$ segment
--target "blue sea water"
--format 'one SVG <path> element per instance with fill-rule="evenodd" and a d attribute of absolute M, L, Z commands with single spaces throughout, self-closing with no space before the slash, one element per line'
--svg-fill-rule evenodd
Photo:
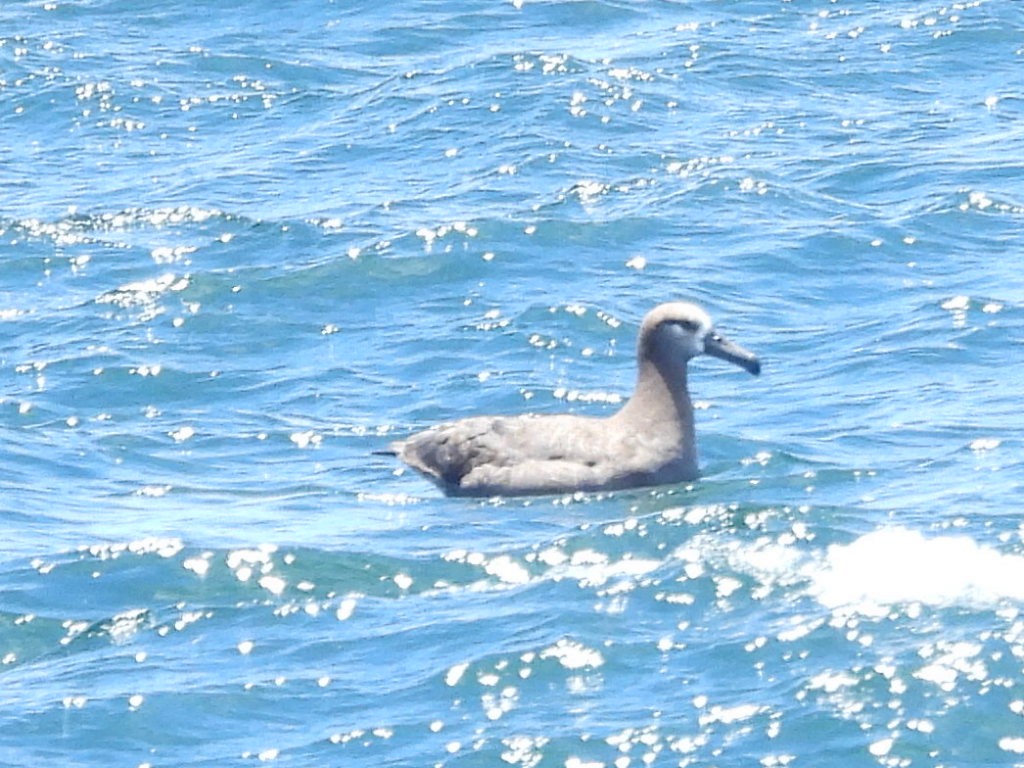
<path fill-rule="evenodd" d="M 0 4 L 0 388 L 0 764 L 12 766 L 532 766 L 575 768 L 662 766 L 1024 766 L 1024 421 L 1019 410 L 1024 369 L 1024 6 L 1015 2 L 497 0 L 176 4 L 163 0 L 47 0 Z M 611 413 L 630 393 L 638 321 L 653 304 L 682 297 L 704 303 L 727 335 L 762 355 L 760 379 L 711 359 L 691 365 L 704 478 L 687 486 L 536 499 L 453 500 L 379 452 L 391 440 L 438 421 L 483 412 Z"/>

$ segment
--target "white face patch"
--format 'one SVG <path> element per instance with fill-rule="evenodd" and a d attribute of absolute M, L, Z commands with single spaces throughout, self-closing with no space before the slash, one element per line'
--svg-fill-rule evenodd
<path fill-rule="evenodd" d="M 710 322 L 701 322 L 695 319 L 665 321 L 662 325 L 677 354 L 687 359 L 703 354 L 705 350 L 705 339 L 711 330 Z"/>
<path fill-rule="evenodd" d="M 705 341 L 713 331 L 711 318 L 703 309 L 696 305 L 686 302 L 672 302 L 658 306 L 645 317 L 641 333 L 641 346 L 642 353 L 650 356 L 684 363 L 689 360 L 705 353 Z"/>

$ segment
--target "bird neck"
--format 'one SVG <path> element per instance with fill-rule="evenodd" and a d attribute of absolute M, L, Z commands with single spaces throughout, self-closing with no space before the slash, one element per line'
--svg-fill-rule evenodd
<path fill-rule="evenodd" d="M 646 430 L 650 430 L 649 434 L 671 434 L 683 446 L 693 446 L 695 440 L 693 407 L 688 390 L 686 365 L 676 361 L 666 361 L 643 356 L 639 362 L 636 386 L 633 395 L 619 413 L 628 422 Z"/>

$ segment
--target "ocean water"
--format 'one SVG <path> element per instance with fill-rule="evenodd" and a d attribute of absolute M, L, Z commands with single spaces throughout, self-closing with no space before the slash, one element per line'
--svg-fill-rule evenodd
<path fill-rule="evenodd" d="M 0 4 L 0 623 L 0 764 L 11 766 L 511 766 L 555 768 L 1024 765 L 1024 423 L 1020 409 L 1024 364 L 1024 6 L 1015 2 L 489 0 L 174 4 L 164 0 L 50 0 Z M 684 298 L 704 303 L 726 335 L 762 355 L 760 379 L 711 359 L 691 364 L 704 478 L 690 485 L 535 499 L 452 500 L 378 451 L 391 440 L 441 420 L 484 412 L 610 413 L 630 394 L 638 321 L 656 302 Z"/>

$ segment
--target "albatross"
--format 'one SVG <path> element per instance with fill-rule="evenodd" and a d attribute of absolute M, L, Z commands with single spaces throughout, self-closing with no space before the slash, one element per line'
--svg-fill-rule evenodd
<path fill-rule="evenodd" d="M 760 373 L 760 361 L 754 354 L 717 333 L 707 312 L 696 304 L 680 301 L 659 304 L 643 318 L 637 342 L 637 377 L 633 394 L 619 411 L 608 417 L 590 417 L 568 414 L 528 414 L 504 416 L 475 416 L 437 425 L 391 444 L 388 451 L 436 483 L 448 496 L 511 496 L 611 490 L 694 481 L 699 475 L 692 402 L 687 385 L 687 362 L 704 353 L 737 365 L 755 376 Z"/>

